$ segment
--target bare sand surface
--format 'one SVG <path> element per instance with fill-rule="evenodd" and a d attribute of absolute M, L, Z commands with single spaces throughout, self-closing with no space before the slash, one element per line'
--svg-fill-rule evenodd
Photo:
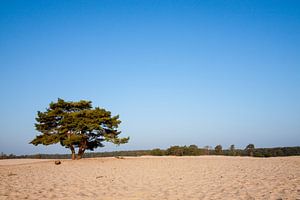
<path fill-rule="evenodd" d="M 0 160 L 0 166 L 10 165 L 14 165 L 27 164 L 32 163 L 47 162 L 51 162 L 54 160 L 50 159 L 7 159 L 5 160 Z"/>
<path fill-rule="evenodd" d="M 243 157 L 201 156 L 199 157 L 143 157 L 119 159 L 111 158 L 84 159 L 75 161 L 69 160 L 62 160 L 62 165 L 55 165 L 53 160 L 20 159 L 16 160 L 0 160 L 0 199 L 73 199 L 126 200 L 141 200 L 156 199 L 161 200 L 168 199 L 173 200 L 192 199 L 271 199 L 300 199 L 300 157 L 255 158 Z"/>

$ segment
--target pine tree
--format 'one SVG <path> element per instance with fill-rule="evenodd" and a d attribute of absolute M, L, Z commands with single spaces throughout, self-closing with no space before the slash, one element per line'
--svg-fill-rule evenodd
<path fill-rule="evenodd" d="M 92 109 L 92 102 L 83 100 L 77 102 L 65 101 L 59 98 L 57 102 L 51 102 L 49 106 L 45 112 L 38 111 L 35 126 L 37 131 L 41 132 L 42 134 L 37 136 L 30 143 L 36 146 L 40 144 L 49 145 L 59 143 L 63 146 L 70 149 L 72 153 L 72 159 L 75 159 L 75 149 L 78 148 L 78 153 L 77 158 L 80 159 L 86 150 L 93 150 L 98 147 L 104 147 L 103 142 L 111 142 L 118 145 L 123 144 L 128 142 L 129 138 L 119 138 L 120 131 L 117 130 L 120 123 L 119 116 L 112 116 L 110 112 L 98 107 Z"/>

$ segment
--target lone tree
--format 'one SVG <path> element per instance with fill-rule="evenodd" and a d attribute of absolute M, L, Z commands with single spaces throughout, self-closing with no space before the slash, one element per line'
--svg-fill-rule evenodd
<path fill-rule="evenodd" d="M 118 145 L 123 144 L 128 142 L 129 138 L 120 138 L 118 137 L 121 132 L 117 130 L 120 123 L 119 116 L 112 116 L 110 111 L 98 107 L 92 108 L 92 102 L 83 100 L 77 102 L 65 101 L 59 98 L 57 102 L 51 102 L 49 106 L 45 112 L 38 111 L 35 126 L 37 131 L 41 132 L 42 134 L 37 136 L 30 143 L 36 146 L 40 144 L 49 145 L 59 143 L 63 146 L 70 149 L 72 153 L 72 159 L 75 159 L 75 148 L 78 148 L 78 152 L 77 159 L 81 159 L 86 149 L 87 150 L 93 150 L 98 147 L 104 147 L 103 142 L 111 142 Z"/>

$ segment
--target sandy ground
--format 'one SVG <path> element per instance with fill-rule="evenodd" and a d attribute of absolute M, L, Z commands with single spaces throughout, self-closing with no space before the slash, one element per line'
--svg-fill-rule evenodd
<path fill-rule="evenodd" d="M 145 157 L 118 159 L 114 158 L 83 159 L 78 161 L 62 160 L 62 165 L 55 165 L 53 160 L 0 160 L 0 199 L 74 199 L 125 200 L 171 199 L 169 200 L 218 199 L 300 199 L 300 157 L 263 158 L 207 156 L 199 157 Z"/>
<path fill-rule="evenodd" d="M 51 159 L 8 159 L 6 160 L 0 160 L 0 166 L 14 165 L 25 164 L 34 163 L 54 161 Z"/>

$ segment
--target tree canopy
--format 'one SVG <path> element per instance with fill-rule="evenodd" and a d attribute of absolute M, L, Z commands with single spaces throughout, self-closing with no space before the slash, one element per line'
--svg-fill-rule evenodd
<path fill-rule="evenodd" d="M 118 115 L 112 117 L 111 112 L 99 107 L 92 108 L 92 102 L 83 100 L 77 102 L 65 101 L 59 98 L 57 102 L 51 102 L 45 112 L 38 111 L 35 126 L 37 131 L 41 132 L 42 134 L 37 136 L 30 143 L 34 145 L 40 145 L 38 144 L 49 145 L 59 143 L 63 146 L 70 149 L 72 153 L 72 159 L 75 159 L 75 148 L 79 148 L 77 158 L 80 159 L 84 153 L 85 150 L 93 150 L 98 147 L 104 147 L 103 142 L 111 142 L 118 145 L 123 144 L 128 142 L 129 138 L 119 138 L 120 131 L 116 130 L 121 122 Z"/>

